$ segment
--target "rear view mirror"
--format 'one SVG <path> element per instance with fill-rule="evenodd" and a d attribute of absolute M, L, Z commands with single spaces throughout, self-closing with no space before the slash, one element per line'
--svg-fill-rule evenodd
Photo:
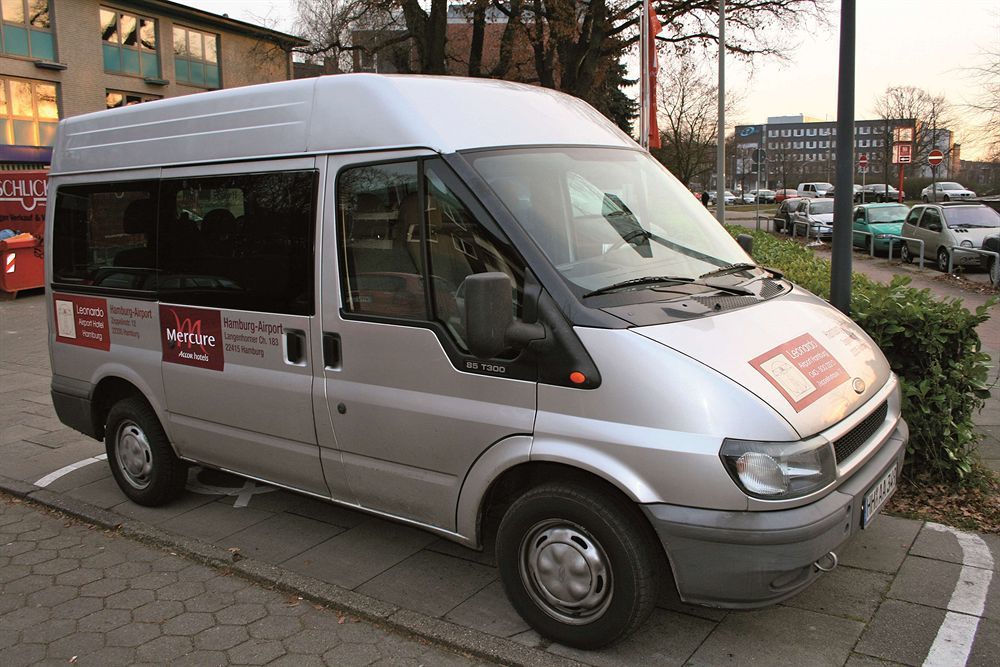
<path fill-rule="evenodd" d="M 511 301 L 511 280 L 506 274 L 499 272 L 472 274 L 465 279 L 465 310 L 467 343 L 471 354 L 482 359 L 493 358 L 505 348 L 505 335 L 513 320 Z"/>
<path fill-rule="evenodd" d="M 753 243 L 753 237 L 748 234 L 739 234 L 736 239 L 741 248 L 749 255 L 752 255 Z"/>

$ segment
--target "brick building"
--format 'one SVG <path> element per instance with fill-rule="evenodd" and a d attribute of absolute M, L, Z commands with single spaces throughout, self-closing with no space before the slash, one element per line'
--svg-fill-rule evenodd
<path fill-rule="evenodd" d="M 164 0 L 128 0 L 117 2 L 93 0 L 1 0 L 0 7 L 3 22 L 0 34 L 0 168 L 36 167 L 48 163 L 58 119 L 134 103 L 215 89 L 292 79 L 290 48 L 308 43 L 296 37 Z"/>

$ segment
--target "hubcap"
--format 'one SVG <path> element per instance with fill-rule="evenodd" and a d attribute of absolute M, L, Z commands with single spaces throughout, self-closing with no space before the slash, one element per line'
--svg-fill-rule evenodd
<path fill-rule="evenodd" d="M 563 520 L 551 520 L 538 523 L 528 531 L 521 545 L 519 568 L 523 583 L 534 602 L 550 616 L 561 622 L 573 625 L 581 625 L 592 622 L 604 614 L 612 600 L 613 584 L 607 556 L 599 543 L 579 526 Z"/>
<path fill-rule="evenodd" d="M 131 421 L 125 421 L 119 426 L 115 442 L 115 453 L 117 461 L 125 479 L 132 486 L 137 489 L 145 489 L 150 483 L 150 478 L 152 470 L 152 452 L 148 441 L 142 429 L 135 423 Z"/>
<path fill-rule="evenodd" d="M 938 254 L 938 258 L 939 270 L 946 273 L 948 266 L 948 255 L 943 252 Z"/>

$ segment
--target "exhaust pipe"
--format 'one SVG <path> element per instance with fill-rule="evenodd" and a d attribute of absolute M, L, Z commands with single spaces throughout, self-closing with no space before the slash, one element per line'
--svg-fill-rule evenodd
<path fill-rule="evenodd" d="M 821 572 L 829 572 L 833 570 L 838 566 L 839 562 L 838 556 L 835 552 L 831 551 L 814 562 L 814 566 Z M 828 563 L 827 565 L 823 565 L 824 561 Z"/>

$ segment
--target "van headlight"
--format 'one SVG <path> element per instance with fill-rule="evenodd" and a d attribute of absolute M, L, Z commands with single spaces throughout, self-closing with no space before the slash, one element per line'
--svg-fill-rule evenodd
<path fill-rule="evenodd" d="M 825 440 L 817 439 L 806 442 L 768 442 L 725 439 L 720 454 L 727 471 L 742 490 L 752 497 L 775 500 L 792 498 L 807 495 L 826 486 L 836 479 L 836 465 L 832 445 Z"/>
<path fill-rule="evenodd" d="M 973 245 L 972 241 L 968 239 L 965 239 L 961 241 L 960 246 L 966 248 L 971 248 L 974 246 Z"/>

